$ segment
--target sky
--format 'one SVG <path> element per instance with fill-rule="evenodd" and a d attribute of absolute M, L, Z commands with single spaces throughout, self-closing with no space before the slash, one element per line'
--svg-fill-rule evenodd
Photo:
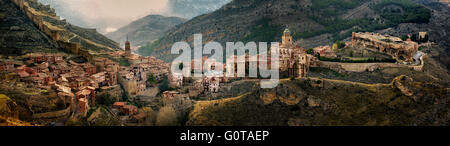
<path fill-rule="evenodd" d="M 55 8 L 58 15 L 60 15 L 62 18 L 67 17 L 68 21 L 76 25 L 81 25 L 82 27 L 97 28 L 98 31 L 102 33 L 106 33 L 114 31 L 119 28 L 133 21 L 148 15 L 151 14 L 170 14 L 169 0 L 39 0 L 45 4 L 51 4 L 51 7 Z"/>
<path fill-rule="evenodd" d="M 50 6 L 56 10 L 57 15 L 75 25 L 87 28 L 96 28 L 101 33 L 105 34 L 116 30 L 136 20 L 151 14 L 155 14 L 167 16 L 176 16 L 188 19 L 201 14 L 214 11 L 232 0 L 37 0 L 44 4 L 50 4 Z"/>

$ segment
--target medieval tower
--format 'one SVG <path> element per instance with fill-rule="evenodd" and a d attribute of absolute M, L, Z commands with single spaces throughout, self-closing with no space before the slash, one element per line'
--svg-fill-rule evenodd
<path fill-rule="evenodd" d="M 131 46 L 129 40 L 128 42 L 128 37 L 127 35 L 127 39 L 125 43 L 125 52 L 127 56 L 131 55 Z"/>
<path fill-rule="evenodd" d="M 293 42 L 292 44 L 293 39 L 292 41 L 292 36 L 290 30 L 286 28 L 283 33 L 282 40 L 282 45 L 287 46 L 292 46 Z"/>

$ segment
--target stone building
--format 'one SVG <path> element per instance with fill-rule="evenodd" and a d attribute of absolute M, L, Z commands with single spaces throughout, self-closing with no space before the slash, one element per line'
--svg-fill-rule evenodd
<path fill-rule="evenodd" d="M 279 55 L 280 70 L 284 71 L 287 70 L 288 65 L 288 61 L 291 57 L 292 53 L 296 50 L 294 50 L 294 45 L 292 39 L 291 31 L 290 30 L 286 28 L 283 33 L 282 37 L 282 41 L 279 47 Z"/>
<path fill-rule="evenodd" d="M 309 69 L 310 64 L 310 60 L 314 56 L 307 54 L 305 49 L 297 45 L 294 45 L 293 40 L 290 29 L 285 29 L 284 33 L 283 31 L 282 41 L 279 47 L 279 62 L 280 72 L 286 72 L 292 77 L 305 77 Z"/>
<path fill-rule="evenodd" d="M 227 81 L 226 77 L 224 75 L 223 77 L 223 72 L 219 72 L 214 70 L 209 70 L 211 71 L 206 72 L 204 77 L 203 78 L 203 89 L 212 93 L 216 93 L 219 91 L 220 87 L 220 83 L 223 83 Z"/>
<path fill-rule="evenodd" d="M 314 60 L 314 56 L 307 54 L 305 49 L 297 45 L 294 45 L 293 40 L 290 29 L 285 29 L 282 36 L 282 41 L 279 45 L 279 68 L 281 73 L 287 73 L 291 76 L 296 77 L 305 77 L 311 63 L 311 60 Z M 238 71 L 238 66 L 244 65 L 247 72 L 251 64 L 255 65 L 259 68 L 260 64 L 266 64 L 267 69 L 271 69 L 272 65 L 271 51 L 268 53 L 263 53 L 256 56 L 258 62 L 251 62 L 249 54 L 245 54 L 244 59 L 238 59 L 243 57 L 234 55 L 228 57 L 227 60 L 234 60 L 232 61 L 227 61 L 226 67 L 224 64 L 224 71 L 226 71 L 226 76 L 230 75 L 231 76 L 236 78 Z M 227 67 L 232 67 L 229 69 L 225 68 Z M 226 77 L 222 79 L 228 80 Z M 246 72 L 246 78 L 248 73 Z M 261 59 L 266 58 L 267 60 Z"/>
<path fill-rule="evenodd" d="M 149 75 L 153 75 L 157 80 L 163 79 L 162 78 L 169 73 L 169 65 L 163 61 L 155 58 L 156 57 L 145 57 L 134 54 L 131 53 L 130 42 L 127 40 L 125 43 L 125 55 L 119 59 L 125 59 L 129 62 L 129 66 L 122 66 L 118 68 L 118 81 L 123 87 L 126 92 L 132 96 L 141 95 L 145 94 L 147 90 L 147 80 Z"/>
<path fill-rule="evenodd" d="M 331 58 L 335 58 L 338 56 L 333 52 L 332 47 L 328 46 L 318 46 L 320 47 L 313 48 L 313 51 L 314 55 L 319 55 L 323 57 Z M 337 44 L 332 45 L 334 46 Z"/>
<path fill-rule="evenodd" d="M 14 63 L 10 61 L 1 61 L 0 64 L 0 71 L 5 71 L 9 72 L 10 71 L 14 71 Z"/>
<path fill-rule="evenodd" d="M 86 87 L 83 89 L 82 89 L 76 93 L 76 95 L 77 99 L 81 99 L 83 98 L 88 100 L 90 104 L 90 106 L 95 106 L 95 100 L 96 102 L 95 95 L 95 90 L 94 88 Z"/>
<path fill-rule="evenodd" d="M 18 67 L 16 70 L 17 73 L 21 78 L 32 77 L 38 76 L 38 72 L 34 69 L 29 67 L 27 67 L 25 65 Z"/>
<path fill-rule="evenodd" d="M 83 66 L 83 67 L 85 71 L 88 75 L 92 75 L 96 73 L 97 72 L 96 68 L 97 67 L 89 63 L 85 63 Z"/>
<path fill-rule="evenodd" d="M 295 77 L 297 78 L 306 77 L 308 71 L 311 64 L 310 58 L 314 57 L 313 56 L 308 54 L 305 52 L 298 52 L 292 54 L 290 59 L 288 61 L 288 73 L 290 77 Z"/>
<path fill-rule="evenodd" d="M 79 98 L 78 101 L 78 112 L 81 116 L 86 117 L 87 115 L 88 110 L 89 112 L 89 103 L 88 99 L 84 98 Z"/>
<path fill-rule="evenodd" d="M 358 33 L 354 32 L 352 34 L 352 45 L 355 47 L 363 47 L 367 49 L 380 52 L 385 53 L 394 57 L 398 62 L 405 63 L 410 63 L 414 61 L 413 58 L 414 54 L 418 51 L 418 43 L 410 41 L 411 40 L 404 41 L 398 37 L 394 37 L 386 35 L 382 35 L 377 33 L 371 33 L 367 32 L 363 33 L 359 32 Z"/>
<path fill-rule="evenodd" d="M 171 99 L 172 99 L 178 94 L 180 94 L 178 92 L 174 91 L 166 91 L 162 93 L 162 98 Z"/>
<path fill-rule="evenodd" d="M 63 61 L 63 55 L 58 53 L 31 53 L 33 54 L 29 54 L 29 58 L 33 63 L 37 63 L 46 62 L 53 63 Z"/>
<path fill-rule="evenodd" d="M 114 109 L 115 108 L 116 108 L 121 110 L 124 114 L 132 116 L 130 115 L 134 115 L 138 113 L 138 108 L 136 106 L 130 105 L 129 105 L 125 102 L 116 102 L 112 105 Z"/>
<path fill-rule="evenodd" d="M 173 73 L 169 74 L 168 78 L 170 87 L 174 88 L 178 88 L 182 87 L 183 83 L 183 78 L 184 80 L 183 74 L 179 73 Z"/>

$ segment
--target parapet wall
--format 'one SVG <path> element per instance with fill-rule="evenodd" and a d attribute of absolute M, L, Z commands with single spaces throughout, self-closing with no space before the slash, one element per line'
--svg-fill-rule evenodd
<path fill-rule="evenodd" d="M 421 64 L 419 65 L 410 65 L 391 63 L 348 63 L 336 62 L 318 61 L 312 66 L 315 67 L 320 67 L 327 68 L 340 72 L 346 71 L 351 72 L 365 72 L 370 71 L 368 72 L 374 71 L 379 69 L 390 68 L 408 68 L 417 71 L 421 71 L 423 70 L 424 62 L 424 58 L 427 58 L 425 57 L 421 57 Z"/>
<path fill-rule="evenodd" d="M 71 110 L 71 106 L 70 106 L 67 108 L 62 110 L 51 112 L 41 113 L 33 114 L 32 118 L 33 117 L 35 119 L 50 119 L 66 117 L 70 116 Z"/>

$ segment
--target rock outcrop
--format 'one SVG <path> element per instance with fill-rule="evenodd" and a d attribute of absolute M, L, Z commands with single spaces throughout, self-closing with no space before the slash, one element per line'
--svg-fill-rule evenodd
<path fill-rule="evenodd" d="M 2 116 L 16 118 L 16 119 L 19 118 L 19 111 L 16 103 L 7 96 L 3 94 L 0 94 L 0 116 Z"/>

